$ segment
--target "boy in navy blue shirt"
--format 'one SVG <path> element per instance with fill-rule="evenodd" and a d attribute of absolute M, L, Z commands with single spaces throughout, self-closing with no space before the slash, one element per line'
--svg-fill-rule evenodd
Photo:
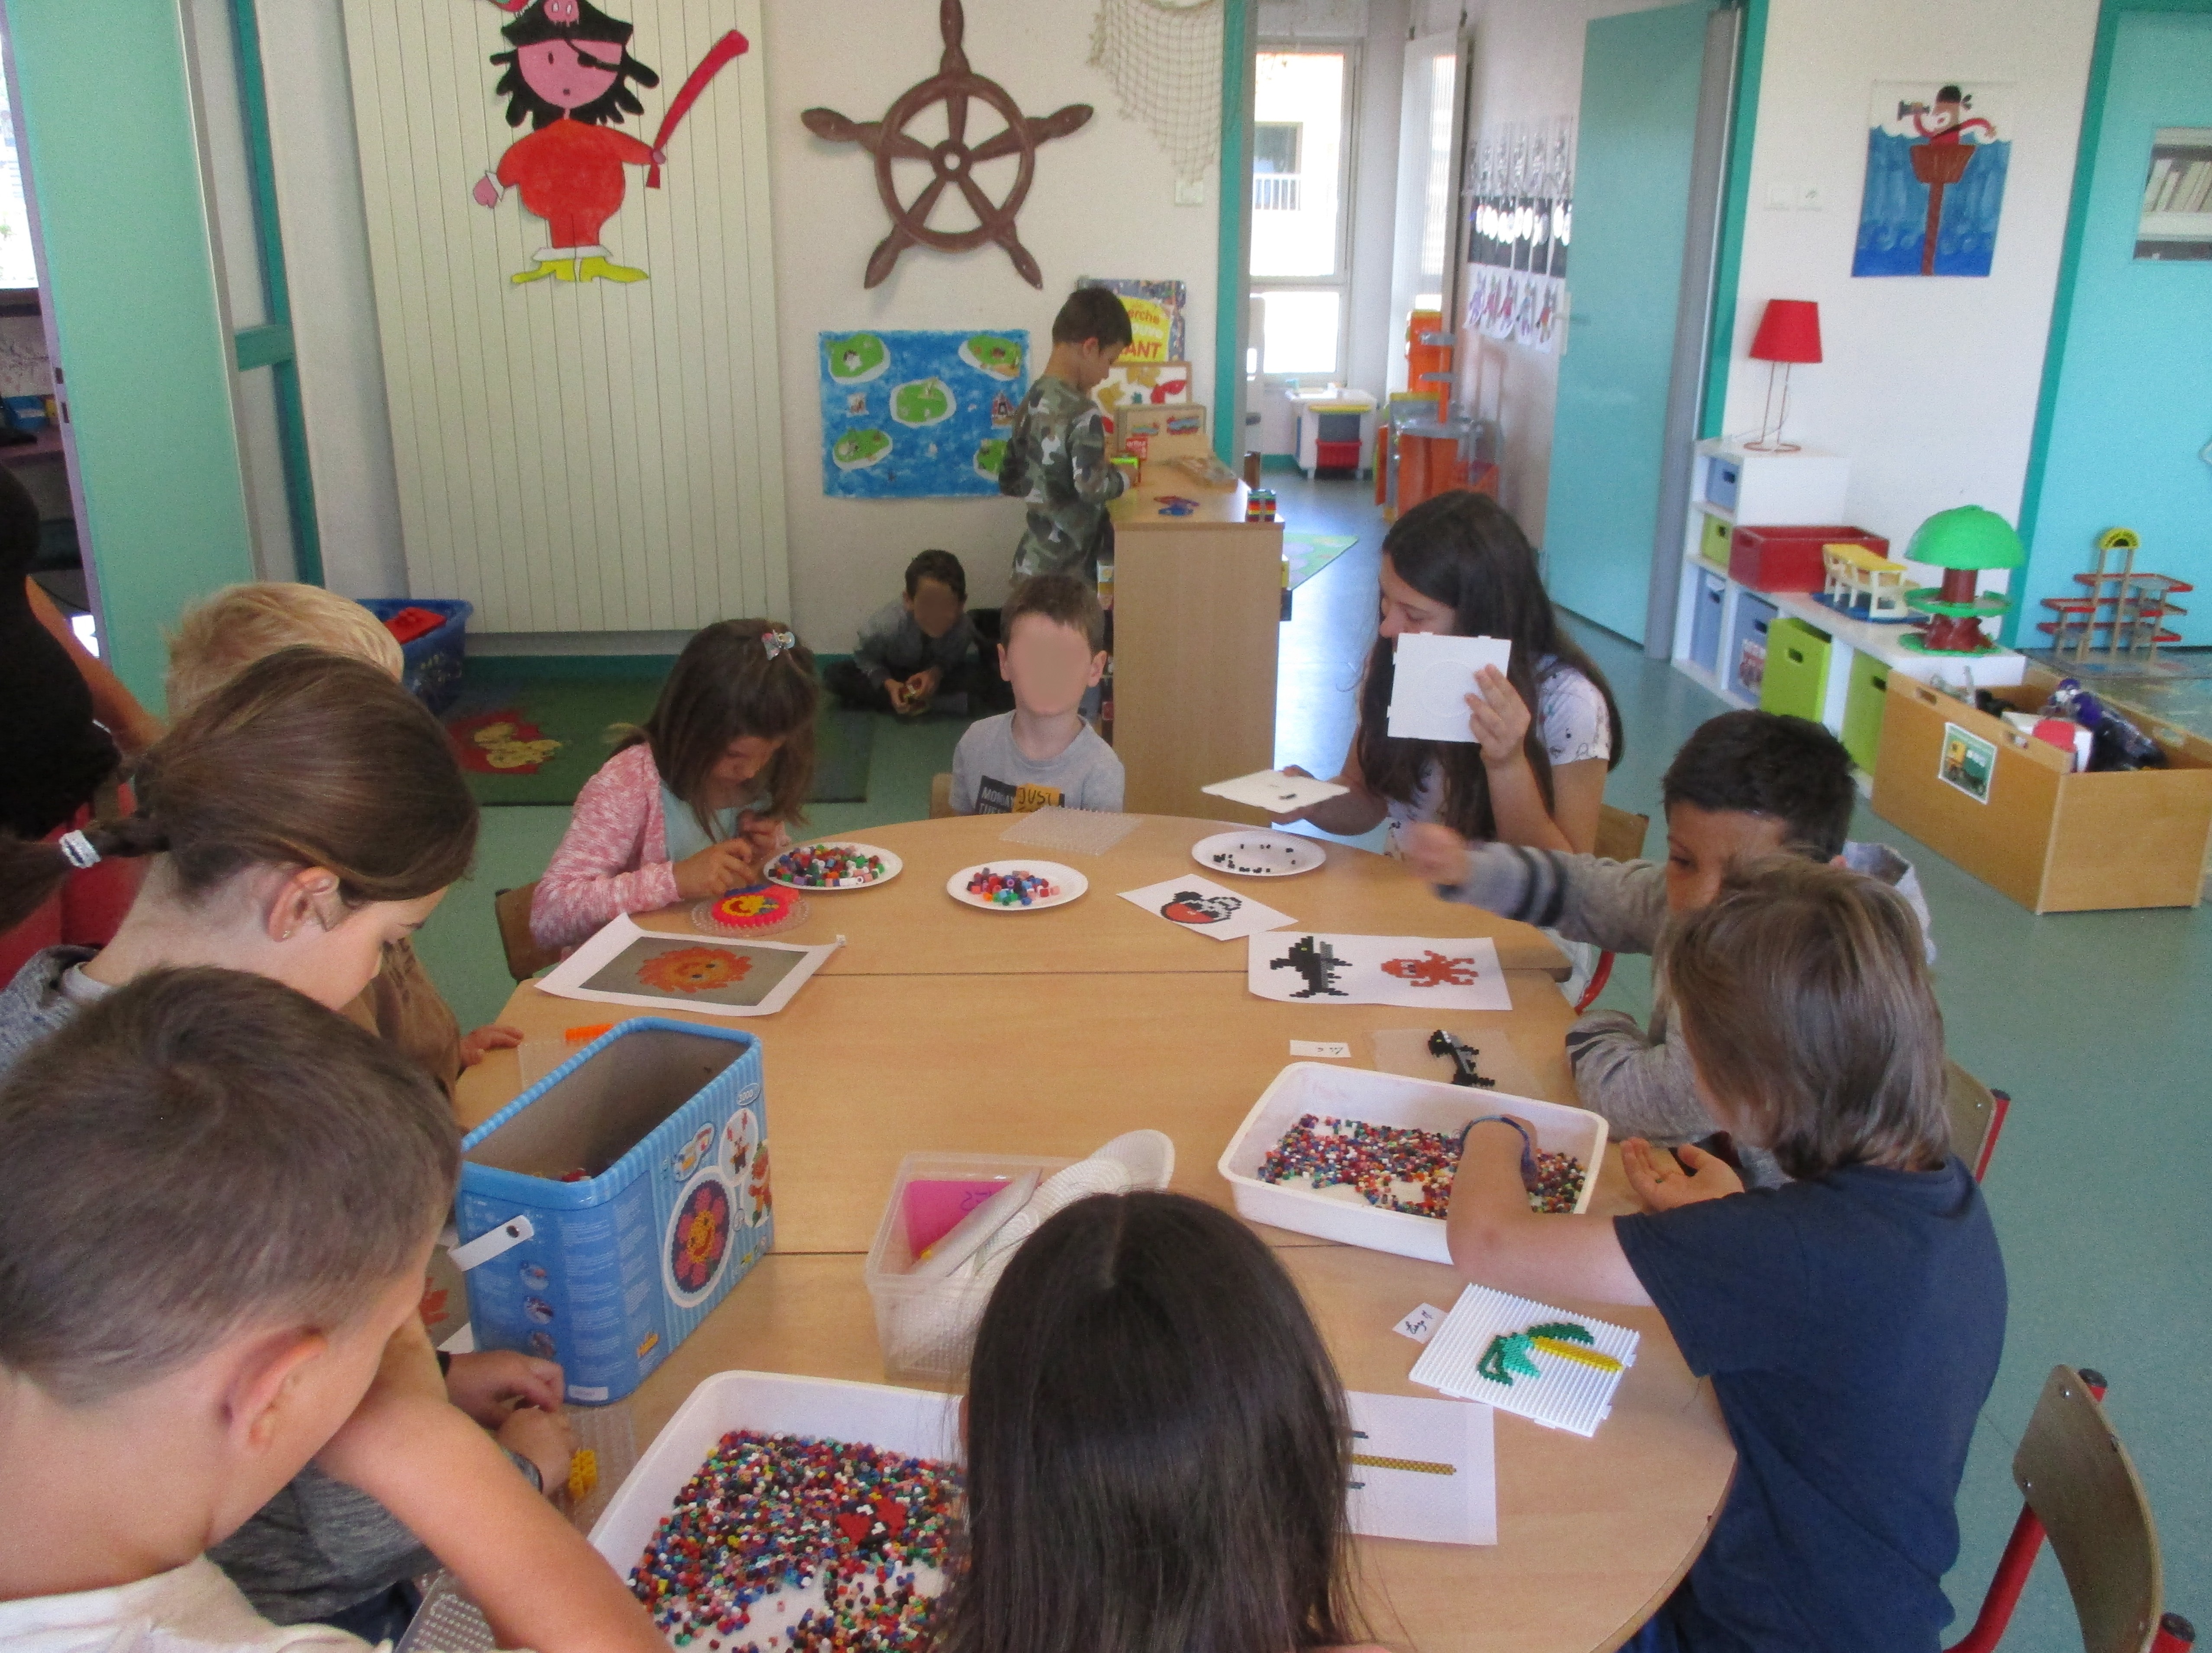
<path fill-rule="evenodd" d="M 1522 1187 L 1522 1126 L 1500 1118 L 1470 1127 L 1450 1206 L 1449 1242 L 1455 1266 L 1481 1284 L 1529 1295 L 1657 1306 L 1693 1373 L 1710 1376 L 1740 1460 L 1729 1493 L 1704 1553 L 1631 1649 L 1656 1653 L 1934 1653 L 1952 1613 L 1940 1585 L 1959 1548 L 1954 1504 L 1973 1425 L 1997 1370 L 2005 1318 L 2005 1275 L 1987 1209 L 1966 1166 L 1949 1152 L 1941 1021 L 1926 973 L 1918 922 L 1901 897 L 1870 879 L 1791 858 L 1762 860 L 1730 874 L 1715 903 L 1682 917 L 1659 956 L 1706 1104 L 1731 1132 L 1773 1152 L 1791 1183 L 1748 1194 L 1725 1164 L 1689 1150 L 1684 1165 L 1638 1139 L 1623 1145 L 1624 1168 L 1647 1213 L 1618 1218 L 1535 1215 Z"/>

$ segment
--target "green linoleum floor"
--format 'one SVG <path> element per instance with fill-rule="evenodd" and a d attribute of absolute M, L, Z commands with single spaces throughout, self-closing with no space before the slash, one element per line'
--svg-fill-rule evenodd
<path fill-rule="evenodd" d="M 1917 864 L 1933 916 L 1939 992 L 1952 1051 L 1965 1066 L 2015 1099 L 1985 1187 L 2004 1248 L 2011 1291 L 2006 1359 L 1976 1439 L 1960 1503 L 1962 1559 L 1947 1582 L 1961 1612 L 1954 1638 L 1970 1623 L 2019 1506 L 2009 1458 L 2049 1368 L 2058 1360 L 2099 1367 L 2113 1383 L 2107 1406 L 2147 1484 L 2161 1530 L 2168 1608 L 2212 1622 L 2212 1203 L 2205 1190 L 2212 1150 L 2212 928 L 2203 909 L 2034 916 L 1879 821 L 1862 803 L 1854 836 L 1891 842 Z M 1297 592 L 1296 621 L 1285 630 L 1278 758 L 1329 773 L 1351 732 L 1351 692 L 1372 623 L 1378 529 L 1364 484 L 1278 484 L 1285 515 L 1327 532 L 1364 532 L 1361 544 Z M 491 890 L 538 877 L 560 837 L 566 809 L 514 807 L 486 811 L 477 872 L 435 914 L 418 945 L 465 1026 L 491 1018 L 510 990 L 489 906 Z M 1613 683 L 1626 723 L 1627 752 L 1608 786 L 1608 801 L 1655 817 L 1647 853 L 1662 853 L 1658 780 L 1680 739 L 1722 704 L 1676 672 L 1611 635 L 1582 625 L 1576 631 Z M 947 768 L 963 724 L 951 720 L 898 728 L 884 719 L 875 743 L 868 802 L 815 807 L 814 830 L 841 832 L 926 815 L 929 776 Z M 2081 1644 L 2058 1569 L 2045 1553 L 2004 1644 L 2008 1653 L 2071 1653 Z M 1602 1001 L 1643 1015 L 1650 1006 L 1646 961 L 1623 959 Z"/>

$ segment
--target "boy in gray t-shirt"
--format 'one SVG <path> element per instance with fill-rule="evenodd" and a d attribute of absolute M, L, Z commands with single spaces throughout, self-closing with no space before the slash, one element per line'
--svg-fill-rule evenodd
<path fill-rule="evenodd" d="M 1119 812 L 1123 800 L 1125 772 L 1111 747 L 1085 723 L 1079 711 L 1086 690 L 1100 683 L 1108 657 L 1103 650 L 1103 617 L 1091 586 L 1067 574 L 1044 574 L 1021 582 L 1002 610 L 999 665 L 1013 689 L 1016 710 L 970 725 L 955 752 L 951 801 L 955 813 L 1024 813 L 1048 805 Z"/>

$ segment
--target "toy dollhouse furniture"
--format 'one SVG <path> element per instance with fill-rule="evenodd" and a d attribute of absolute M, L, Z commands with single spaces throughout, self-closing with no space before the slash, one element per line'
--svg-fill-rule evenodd
<path fill-rule="evenodd" d="M 1908 560 L 1940 568 L 1945 572 L 1939 587 L 1908 590 L 1905 601 L 1916 613 L 1929 615 L 1924 631 L 1909 634 L 1902 641 L 1907 649 L 1917 653 L 1978 657 L 1998 647 L 1981 633 L 1980 621 L 2002 616 L 2010 604 L 2007 595 L 1978 592 L 1978 574 L 1984 570 L 2015 570 L 2026 562 L 2026 550 L 2013 526 L 1996 513 L 1968 504 L 1939 512 L 1927 519 L 1915 533 L 1906 552 Z"/>
<path fill-rule="evenodd" d="M 2100 658 L 2106 663 L 2151 664 L 2160 645 L 2182 641 L 2180 635 L 2166 628 L 2164 621 L 2187 612 L 2170 599 L 2174 593 L 2193 591 L 2191 584 L 2161 574 L 2136 571 L 2134 562 L 2141 543 L 2134 531 L 2124 527 L 2109 530 L 2099 538 L 2094 571 L 2075 575 L 2086 590 L 2083 595 L 2044 599 L 2044 606 L 2056 611 L 2057 618 L 2038 623 L 2038 629 L 2051 636 L 2053 653 L 2084 664 L 2095 658 L 2096 633 L 2106 633 Z"/>
<path fill-rule="evenodd" d="M 1909 614 L 1905 597 L 1906 567 L 1856 544 L 1831 543 L 1822 548 L 1826 580 L 1822 597 L 1842 614 L 1877 623 L 1903 622 Z"/>

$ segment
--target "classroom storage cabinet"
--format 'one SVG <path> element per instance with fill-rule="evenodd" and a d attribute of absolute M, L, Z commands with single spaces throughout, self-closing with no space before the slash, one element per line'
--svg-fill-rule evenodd
<path fill-rule="evenodd" d="M 1723 569 L 1729 567 L 1730 557 L 1731 525 L 1721 517 L 1705 514 L 1699 534 L 1698 552 L 1704 559 Z"/>
<path fill-rule="evenodd" d="M 1761 696 L 1767 659 L 1769 628 L 1778 612 L 1777 606 L 1747 591 L 1739 593 L 1727 652 L 1720 673 L 1728 687 L 1738 696 L 1757 702 Z"/>
<path fill-rule="evenodd" d="M 1875 771 L 1890 668 L 1876 656 L 1863 653 L 1854 653 L 1840 738 L 1855 764 L 1869 774 Z"/>
<path fill-rule="evenodd" d="M 1775 618 L 1769 626 L 1765 674 L 1759 693 L 1761 710 L 1820 721 L 1832 642 L 1829 636 L 1792 616 Z"/>
<path fill-rule="evenodd" d="M 1717 672 L 1727 590 L 1726 580 L 1716 572 L 1700 570 L 1698 574 L 1694 603 L 1690 659 L 1706 672 Z"/>
<path fill-rule="evenodd" d="M 2212 743 L 2146 719 L 2148 729 L 2167 752 L 2168 768 L 2133 772 L 2069 774 L 2070 755 L 1923 683 L 1894 673 L 1887 690 L 1873 797 L 1875 812 L 2033 912 L 2194 906 L 2200 898 L 2208 843 L 2212 843 Z M 2040 672 L 2021 686 L 1991 691 L 2018 710 L 2040 708 L 2056 678 Z"/>

